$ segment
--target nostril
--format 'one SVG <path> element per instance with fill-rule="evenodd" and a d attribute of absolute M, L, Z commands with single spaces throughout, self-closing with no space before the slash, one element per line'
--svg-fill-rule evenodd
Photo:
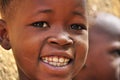
<path fill-rule="evenodd" d="M 57 39 L 53 37 L 48 39 L 48 43 L 53 44 L 58 44 L 57 41 Z"/>
<path fill-rule="evenodd" d="M 55 42 L 50 42 L 53 44 L 58 44 Z"/>

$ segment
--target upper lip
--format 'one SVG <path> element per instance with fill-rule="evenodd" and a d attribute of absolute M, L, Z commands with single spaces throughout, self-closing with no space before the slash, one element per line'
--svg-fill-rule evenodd
<path fill-rule="evenodd" d="M 56 56 L 63 57 L 71 59 L 74 59 L 73 53 L 66 51 L 45 51 L 48 53 L 43 53 L 39 56 L 42 57 L 43 57 Z"/>

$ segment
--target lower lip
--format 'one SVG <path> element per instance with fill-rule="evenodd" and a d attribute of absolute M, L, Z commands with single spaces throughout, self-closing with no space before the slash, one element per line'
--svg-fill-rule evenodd
<path fill-rule="evenodd" d="M 68 64 L 64 66 L 60 67 L 53 66 L 49 64 L 44 62 L 41 60 L 40 61 L 40 65 L 44 67 L 45 70 L 49 73 L 51 73 L 57 75 L 57 74 L 60 75 L 60 74 L 63 75 L 67 74 L 67 75 L 71 72 L 72 68 L 72 62 L 71 62 Z"/>

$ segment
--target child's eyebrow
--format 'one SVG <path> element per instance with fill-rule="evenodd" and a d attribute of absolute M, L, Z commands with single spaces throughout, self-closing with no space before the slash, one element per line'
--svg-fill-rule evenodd
<path fill-rule="evenodd" d="M 42 10 L 39 10 L 38 13 L 49 13 L 54 12 L 50 9 L 46 9 Z"/>
<path fill-rule="evenodd" d="M 52 9 L 41 9 L 36 12 L 34 13 L 33 14 L 31 17 L 38 15 L 40 13 L 52 13 L 53 12 Z"/>
<path fill-rule="evenodd" d="M 33 16 L 38 14 L 41 13 L 52 13 L 53 11 L 54 10 L 47 8 L 49 9 L 42 9 L 36 12 Z M 86 19 L 85 15 L 83 15 L 83 13 L 77 11 L 73 11 L 72 13 L 73 15 L 77 15 L 85 19 Z"/>
<path fill-rule="evenodd" d="M 83 13 L 76 11 L 74 11 L 73 14 L 76 15 L 77 15 L 84 18 L 85 20 L 85 15 L 83 15 Z"/>

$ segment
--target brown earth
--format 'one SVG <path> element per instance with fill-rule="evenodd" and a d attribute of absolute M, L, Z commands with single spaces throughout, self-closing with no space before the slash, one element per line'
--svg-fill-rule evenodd
<path fill-rule="evenodd" d="M 6 51 L 0 47 L 0 80 L 17 80 L 18 77 L 16 65 L 14 59 L 11 49 L 10 51 Z"/>
<path fill-rule="evenodd" d="M 90 15 L 94 13 L 95 12 L 102 11 L 110 13 L 116 16 L 120 17 L 120 0 L 88 0 L 88 5 L 89 13 Z"/>
<path fill-rule="evenodd" d="M 7 51 L 3 50 L 0 46 L 0 80 L 17 80 L 18 78 L 17 69 L 15 63 L 14 58 L 12 54 L 12 51 Z M 94 12 L 101 11 L 103 11 L 108 12 L 117 16 L 120 17 L 120 0 L 88 0 L 89 4 L 88 2 L 89 15 L 90 15 L 94 14 Z"/>

